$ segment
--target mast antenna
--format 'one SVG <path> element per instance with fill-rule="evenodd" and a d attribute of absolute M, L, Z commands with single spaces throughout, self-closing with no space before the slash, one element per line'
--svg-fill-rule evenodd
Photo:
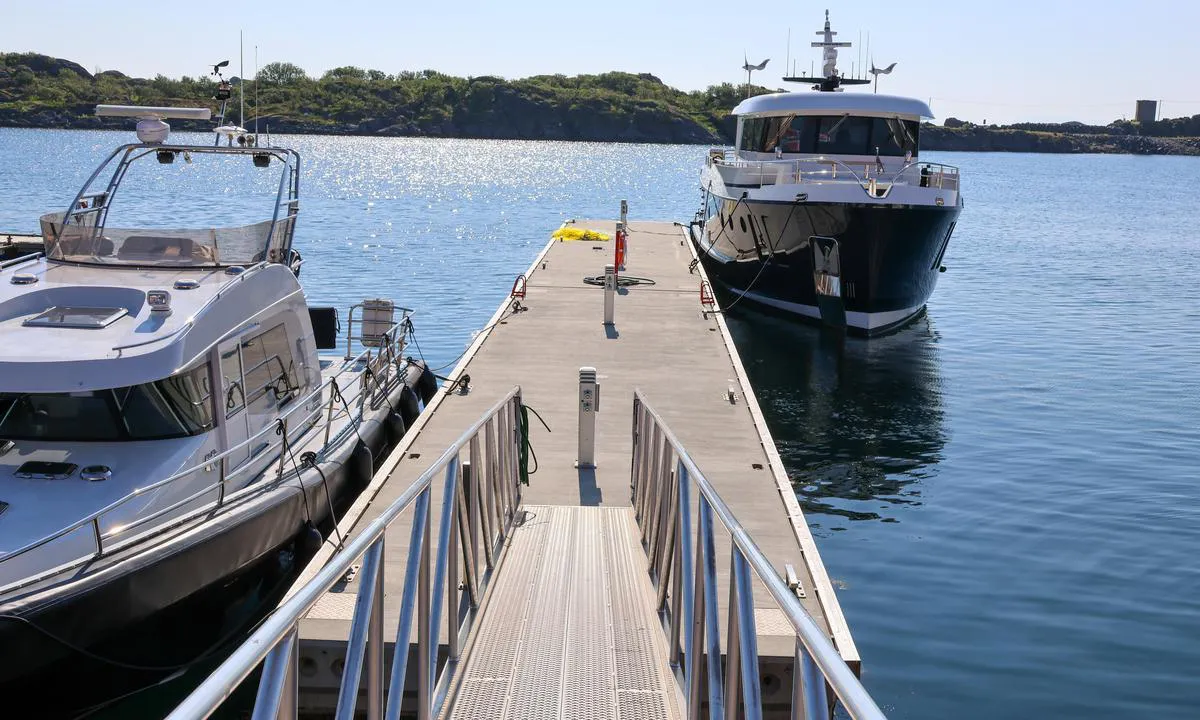
<path fill-rule="evenodd" d="M 255 116 L 254 117 L 254 132 L 257 141 L 258 127 L 259 101 L 258 87 L 259 61 L 258 48 L 255 44 L 255 68 L 254 91 Z"/>
<path fill-rule="evenodd" d="M 244 63 L 243 32 L 239 30 L 239 102 L 240 106 L 239 111 L 239 127 L 244 127 Z"/>

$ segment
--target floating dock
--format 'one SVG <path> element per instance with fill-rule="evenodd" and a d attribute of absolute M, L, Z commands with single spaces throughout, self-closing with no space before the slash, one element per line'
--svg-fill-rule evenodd
<path fill-rule="evenodd" d="M 550 241 L 485 327 L 477 335 L 443 387 L 338 525 L 346 544 L 397 500 L 466 429 L 515 386 L 552 432 L 530 418 L 530 482 L 519 498 L 524 514 L 508 538 L 458 673 L 442 712 L 447 717 L 560 717 L 586 705 L 606 717 L 677 717 L 681 703 L 635 514 L 631 477 L 635 452 L 630 425 L 636 388 L 659 413 L 720 496 L 852 670 L 858 670 L 859 657 L 834 592 L 722 316 L 706 303 L 707 280 L 683 225 L 631 221 L 624 276 L 653 280 L 617 290 L 612 324 L 604 324 L 605 289 L 583 282 L 586 276 L 601 276 L 614 257 L 613 241 Z M 298 622 L 299 712 L 330 713 L 337 702 L 360 579 L 349 574 L 314 604 Z M 791 712 L 796 633 L 776 603 L 755 579 L 754 612 L 763 706 L 771 715 Z M 390 640 L 397 634 L 412 513 L 390 525 L 384 539 L 382 637 Z M 596 368 L 597 384 L 594 467 L 579 467 L 580 368 Z M 730 535 L 717 533 L 715 553 L 721 628 L 728 624 Z M 291 595 L 315 577 L 335 553 L 329 542 L 298 578 Z M 581 221 L 572 226 L 614 235 L 615 222 Z M 443 491 L 434 489 L 429 515 L 440 517 Z M 441 627 L 439 659 L 447 655 L 447 630 Z"/>

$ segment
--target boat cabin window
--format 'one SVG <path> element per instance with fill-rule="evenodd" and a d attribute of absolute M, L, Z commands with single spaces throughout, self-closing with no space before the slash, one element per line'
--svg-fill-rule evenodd
<path fill-rule="evenodd" d="M 295 397 L 300 390 L 292 352 L 284 325 L 280 324 L 241 343 L 241 359 L 244 370 L 244 391 L 245 403 L 253 409 L 268 410 L 281 407 Z"/>
<path fill-rule="evenodd" d="M 17 440 L 114 442 L 176 438 L 201 434 L 213 428 L 208 369 L 207 362 L 166 379 L 141 385 L 102 390 L 62 393 L 0 393 L 0 438 Z"/>
<path fill-rule="evenodd" d="M 843 115 L 820 116 L 788 116 L 744 118 L 739 150 L 764 153 L 774 153 L 777 146 L 786 154 L 874 155 L 877 147 L 880 155 L 901 157 L 909 153 L 915 158 L 918 153 L 919 122 L 912 120 L 847 116 Z"/>

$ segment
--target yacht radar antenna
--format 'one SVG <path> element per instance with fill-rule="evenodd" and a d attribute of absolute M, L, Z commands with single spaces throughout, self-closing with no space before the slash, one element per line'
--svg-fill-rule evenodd
<path fill-rule="evenodd" d="M 810 46 L 822 49 L 823 65 L 821 76 L 801 77 L 789 76 L 782 79 L 787 82 L 804 82 L 814 84 L 814 89 L 825 92 L 840 91 L 841 85 L 861 85 L 871 83 L 866 78 L 845 78 L 839 75 L 837 68 L 838 48 L 849 48 L 853 44 L 849 42 L 838 42 L 833 39 L 838 33 L 831 30 L 829 11 L 826 10 L 824 29 L 815 33 L 823 39 L 819 42 L 813 42 Z"/>
<path fill-rule="evenodd" d="M 211 119 L 211 111 L 207 108 L 150 107 L 145 106 L 96 105 L 95 114 L 99 117 L 129 117 L 138 119 L 136 130 L 139 141 L 146 144 L 163 144 L 169 135 L 170 127 L 165 119 L 187 119 L 205 121 Z"/>
<path fill-rule="evenodd" d="M 744 63 L 743 68 L 747 73 L 746 97 L 750 97 L 751 91 L 751 75 L 754 70 L 763 70 L 769 61 L 769 58 L 758 64 L 751 64 L 744 53 Z"/>

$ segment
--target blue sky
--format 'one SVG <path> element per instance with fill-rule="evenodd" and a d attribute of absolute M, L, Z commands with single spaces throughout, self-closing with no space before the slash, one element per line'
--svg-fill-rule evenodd
<path fill-rule="evenodd" d="M 871 52 L 879 64 L 899 62 L 893 74 L 881 78 L 880 91 L 931 99 L 935 114 L 992 123 L 1077 120 L 1100 123 L 1132 114 L 1136 98 L 1164 100 L 1164 117 L 1200 114 L 1200 3 L 1182 0 L 1088 3 L 1061 0 L 986 2 L 890 1 L 759 3 L 701 1 L 657 3 L 623 0 L 600 2 L 462 0 L 432 3 L 292 0 L 286 3 L 174 3 L 133 0 L 102 2 L 0 0 L 0 51 L 36 51 L 73 60 L 90 69 L 116 69 L 134 75 L 199 75 L 216 60 L 230 58 L 237 65 L 238 30 L 245 31 L 247 75 L 252 73 L 255 44 L 263 64 L 277 60 L 293 61 L 314 76 L 336 66 L 356 65 L 390 72 L 431 68 L 456 75 L 498 75 L 511 78 L 548 73 L 578 74 L 617 70 L 653 73 L 671 85 L 689 90 L 724 81 L 743 82 L 742 57 L 772 60 L 755 82 L 778 87 L 785 67 L 789 26 L 798 70 L 819 63 L 819 51 L 809 47 L 828 7 L 840 39 L 854 42 L 870 33 Z M 839 65 L 847 73 L 860 55 L 857 47 L 842 52 Z"/>

